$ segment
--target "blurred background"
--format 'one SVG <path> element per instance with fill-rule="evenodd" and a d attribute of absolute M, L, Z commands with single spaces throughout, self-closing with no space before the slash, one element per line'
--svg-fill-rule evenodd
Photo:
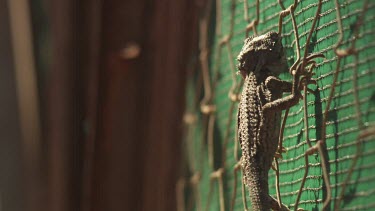
<path fill-rule="evenodd" d="M 185 79 L 189 72 L 188 67 L 197 51 L 198 12 L 204 1 L 174 0 L 129 0 L 125 1 L 117 0 L 48 0 L 0 0 L 0 185 L 0 211 L 62 211 L 81 210 L 85 211 L 148 210 L 176 210 L 175 187 L 177 177 L 181 174 L 180 159 Z"/>

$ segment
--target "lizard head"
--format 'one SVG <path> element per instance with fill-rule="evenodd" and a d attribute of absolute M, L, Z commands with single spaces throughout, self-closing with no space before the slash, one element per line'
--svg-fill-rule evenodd
<path fill-rule="evenodd" d="M 268 71 L 275 75 L 279 75 L 280 73 L 288 70 L 287 64 L 281 40 L 281 38 L 277 32 L 272 31 L 263 35 L 257 36 L 252 36 L 246 39 L 242 48 L 237 58 L 239 62 L 238 69 L 241 75 L 245 78 L 250 72 L 254 72 L 257 74 L 262 71 Z"/>

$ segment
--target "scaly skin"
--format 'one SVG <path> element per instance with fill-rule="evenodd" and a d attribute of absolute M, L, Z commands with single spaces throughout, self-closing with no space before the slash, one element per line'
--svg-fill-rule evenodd
<path fill-rule="evenodd" d="M 238 57 L 239 64 L 238 68 L 245 81 L 239 105 L 238 118 L 238 137 L 241 145 L 242 153 L 241 163 L 244 174 L 244 181 L 249 190 L 253 210 L 259 211 L 278 210 L 290 210 L 284 205 L 279 206 L 278 202 L 269 195 L 268 184 L 268 173 L 271 167 L 274 156 L 277 150 L 282 110 L 297 104 L 301 96 L 298 89 L 300 76 L 298 70 L 293 76 L 293 84 L 278 79 L 279 73 L 288 71 L 280 37 L 276 32 L 271 32 L 257 37 L 251 37 L 245 40 L 245 43 Z M 288 96 L 282 98 L 283 92 L 293 92 Z"/>
<path fill-rule="evenodd" d="M 245 183 L 249 189 L 250 193 L 253 210 L 269 210 L 273 207 L 278 206 L 276 200 L 269 196 L 268 189 L 268 172 L 271 167 L 273 158 L 277 149 L 278 143 L 279 128 L 281 116 L 281 112 L 279 111 L 262 113 L 262 102 L 269 102 L 274 98 L 278 99 L 281 95 L 282 92 L 278 90 L 273 90 L 273 96 L 269 95 L 263 99 L 259 98 L 259 94 L 262 95 L 259 90 L 265 88 L 266 95 L 269 91 L 265 86 L 264 81 L 257 82 L 256 77 L 252 72 L 246 77 L 239 107 L 239 113 L 238 117 L 239 121 L 239 139 L 241 144 L 242 154 L 242 167 L 244 171 L 244 179 Z"/>

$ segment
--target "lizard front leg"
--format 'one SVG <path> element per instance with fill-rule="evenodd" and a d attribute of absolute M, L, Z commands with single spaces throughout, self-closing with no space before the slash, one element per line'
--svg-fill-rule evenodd
<path fill-rule="evenodd" d="M 271 76 L 266 79 L 266 86 L 269 86 L 273 88 L 280 88 L 284 90 L 291 90 L 291 95 L 276 100 L 268 103 L 263 106 L 263 112 L 279 110 L 277 111 L 284 110 L 297 104 L 302 96 L 300 92 L 301 88 L 300 78 L 302 75 L 302 81 L 306 84 L 312 84 L 316 81 L 311 80 L 312 72 L 312 67 L 307 71 L 305 70 L 306 66 L 303 66 L 303 60 L 298 65 L 295 71 L 290 71 L 293 76 L 293 83 L 286 82 Z M 305 65 L 310 65 L 314 66 L 315 63 L 314 58 L 324 58 L 324 54 L 314 54 L 307 57 L 306 60 Z"/>
<path fill-rule="evenodd" d="M 293 84 L 290 82 L 282 80 L 274 76 L 269 76 L 265 81 L 265 86 L 266 86 L 268 90 L 279 90 L 282 92 L 291 92 L 292 90 Z M 275 154 L 275 158 L 282 158 L 282 153 L 286 152 L 286 150 L 282 145 L 280 142 L 277 150 Z M 276 170 L 276 168 L 273 164 L 271 169 Z"/>
<path fill-rule="evenodd" d="M 291 85 L 291 94 L 285 97 L 266 103 L 262 108 L 263 112 L 266 113 L 274 111 L 279 111 L 284 110 L 293 106 L 296 105 L 301 97 L 301 93 L 300 93 L 298 88 L 299 84 L 299 75 L 297 72 L 294 76 L 293 82 Z M 289 82 L 285 82 L 281 81 L 277 82 L 273 79 L 270 79 L 267 84 L 270 86 L 272 85 L 275 86 L 275 83 L 280 83 L 290 89 L 290 85 L 285 85 Z"/>
<path fill-rule="evenodd" d="M 293 84 L 291 82 L 285 81 L 273 76 L 269 76 L 265 81 L 265 83 L 266 87 L 270 90 L 281 89 L 282 92 L 291 92 Z"/>

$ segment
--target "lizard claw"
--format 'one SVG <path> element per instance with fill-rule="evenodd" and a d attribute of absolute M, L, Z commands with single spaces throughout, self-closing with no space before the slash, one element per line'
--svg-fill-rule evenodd
<path fill-rule="evenodd" d="M 274 156 L 274 157 L 278 159 L 282 159 L 283 158 L 282 153 L 286 153 L 287 151 L 288 150 L 284 147 L 280 147 L 282 148 L 278 148 Z"/>
<path fill-rule="evenodd" d="M 284 147 L 282 146 L 277 149 L 277 153 L 281 154 L 282 153 L 286 153 L 287 151 L 288 150 Z"/>
<path fill-rule="evenodd" d="M 294 73 L 292 74 L 298 74 L 304 76 L 308 76 L 306 77 L 311 78 L 312 74 L 313 75 L 315 74 L 311 71 L 316 67 L 316 61 L 314 61 L 314 59 L 319 58 L 324 58 L 326 57 L 322 54 L 314 54 L 307 56 L 304 61 L 300 61 L 296 68 Z M 310 67 L 307 69 L 305 68 Z M 302 67 L 303 64 L 303 69 Z"/>
<path fill-rule="evenodd" d="M 276 152 L 274 156 L 275 158 L 279 159 L 283 159 L 283 157 L 281 153 L 277 152 Z"/>
<path fill-rule="evenodd" d="M 312 84 L 316 85 L 317 83 L 316 79 L 310 78 L 310 76 L 304 76 L 301 78 L 300 85 L 308 85 Z"/>
<path fill-rule="evenodd" d="M 311 89 L 307 88 L 308 85 L 312 84 L 316 85 L 317 84 L 316 79 L 312 79 L 312 77 L 315 73 L 314 74 L 313 70 L 316 66 L 316 61 L 315 61 L 312 59 L 319 58 L 324 58 L 324 55 L 322 54 L 314 54 L 307 57 L 306 58 L 305 62 L 301 61 L 297 66 L 295 73 L 296 74 L 298 74 L 297 77 L 301 77 L 298 85 L 298 89 L 301 90 L 303 90 L 305 86 L 306 87 L 308 92 L 313 93 L 315 92 Z M 299 97 L 302 99 L 302 96 Z"/>
<path fill-rule="evenodd" d="M 287 151 L 288 150 L 284 147 L 282 147 L 277 150 L 282 153 L 286 153 Z"/>
<path fill-rule="evenodd" d="M 298 88 L 299 90 L 303 90 L 304 87 L 310 84 L 312 84 L 316 85 L 317 83 L 316 79 L 313 79 L 308 76 L 302 76 L 302 77 L 299 83 Z M 309 88 L 307 88 L 307 91 L 311 93 L 315 93 L 313 92 L 315 91 Z"/>

